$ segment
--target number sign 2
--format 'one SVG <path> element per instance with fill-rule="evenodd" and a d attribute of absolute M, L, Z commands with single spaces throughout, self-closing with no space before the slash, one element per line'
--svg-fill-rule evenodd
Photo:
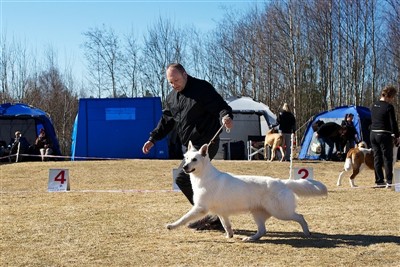
<path fill-rule="evenodd" d="M 307 167 L 295 167 L 297 168 L 293 168 L 293 175 L 294 179 L 313 179 L 313 168 Z"/>
<path fill-rule="evenodd" d="M 69 177 L 69 170 L 67 169 L 49 169 L 48 192 L 53 192 L 64 191 L 68 191 L 70 190 Z"/>

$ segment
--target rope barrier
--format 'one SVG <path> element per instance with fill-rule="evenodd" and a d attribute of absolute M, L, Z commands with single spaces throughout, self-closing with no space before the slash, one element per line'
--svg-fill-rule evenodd
<path fill-rule="evenodd" d="M 110 190 L 104 189 L 92 189 L 94 190 L 87 189 L 84 189 L 80 190 L 74 190 L 62 191 L 60 192 L 81 193 L 165 193 L 178 192 L 180 191 L 169 189 L 161 189 L 157 190 L 143 189 L 108 189 Z M 15 194 L 34 193 L 48 193 L 48 191 L 41 191 L 26 190 L 22 191 L 0 191 L 0 194 Z"/>
<path fill-rule="evenodd" d="M 45 155 L 44 158 L 49 159 L 53 158 L 54 159 L 69 159 L 76 160 L 74 159 L 94 160 L 127 160 L 131 158 L 111 158 L 97 157 L 93 157 L 65 156 L 49 155 Z M 16 158 L 15 162 L 18 162 L 21 156 L 24 157 L 38 157 L 42 158 L 42 156 L 41 155 L 31 154 L 23 154 L 19 153 L 19 147 L 18 145 L 18 150 L 16 154 L 12 154 L 5 156 L 0 157 L 0 162 L 8 158 L 11 163 L 11 158 L 15 157 Z M 223 123 L 219 129 L 210 141 L 208 145 L 210 145 L 215 139 L 222 130 L 225 125 L 225 123 Z M 231 129 L 227 128 L 226 129 L 227 133 L 229 133 Z M 230 115 L 225 115 L 224 118 L 229 116 Z"/>
<path fill-rule="evenodd" d="M 57 159 L 71 159 L 75 160 L 75 159 L 94 160 L 128 160 L 132 158 L 114 158 L 96 157 L 92 157 L 68 156 L 67 156 L 47 155 L 45 156 L 43 156 L 47 159 L 52 159 L 50 158 Z M 11 154 L 11 155 L 0 157 L 1 162 L 2 161 L 6 159 L 11 159 L 11 158 L 19 156 L 19 157 L 23 156 L 24 157 L 36 157 L 40 158 L 42 157 L 41 155 L 31 154 Z"/>
<path fill-rule="evenodd" d="M 138 189 L 122 189 L 118 190 L 71 190 L 67 192 L 96 193 L 146 193 L 169 192 L 176 192 L 176 190 L 150 190 L 142 189 L 144 190 Z M 50 155 L 47 155 L 46 158 L 63 159 L 68 159 L 75 158 L 73 159 L 96 160 L 130 160 L 127 158 L 111 158 L 89 157 L 78 157 Z M 376 186 L 362 186 L 341 188 L 337 188 L 328 190 L 332 192 L 339 191 L 359 190 L 368 189 L 384 189 L 388 186 L 384 185 Z M 11 155 L 0 157 L 0 160 L 9 159 L 13 157 L 41 157 L 41 155 L 25 154 L 11 154 Z M 34 192 L 35 193 L 39 193 L 43 191 L 12 191 L 14 192 L 6 191 L 0 191 L 0 194 L 11 194 L 30 193 Z M 290 161 L 290 172 L 289 179 L 292 179 L 291 175 L 293 167 L 293 159 L 291 154 Z M 216 134 L 210 142 L 211 143 L 222 129 L 224 126 L 223 124 Z M 396 186 L 400 186 L 400 183 L 390 185 L 393 190 Z M 293 135 L 291 139 L 292 143 L 293 141 Z M 293 143 L 292 147 L 293 150 Z"/>
<path fill-rule="evenodd" d="M 114 189 L 82 189 L 80 190 L 69 190 L 64 192 L 79 193 L 168 193 L 179 192 L 179 191 L 171 189 Z M 347 191 L 356 190 L 375 189 L 379 189 L 388 190 L 385 185 L 380 186 L 360 186 L 356 187 L 338 188 L 333 188 L 327 190 L 330 192 L 334 192 Z M 43 191 L 26 190 L 22 191 L 0 191 L 0 194 L 16 194 L 37 193 L 48 193 L 48 191 Z M 395 186 L 400 186 L 400 182 L 395 184 L 392 184 L 390 190 L 393 190 Z"/>

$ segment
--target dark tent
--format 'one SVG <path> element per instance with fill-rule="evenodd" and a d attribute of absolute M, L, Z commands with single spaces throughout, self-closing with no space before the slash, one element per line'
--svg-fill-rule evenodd
<path fill-rule="evenodd" d="M 49 116 L 47 113 L 39 109 L 25 104 L 19 103 L 15 104 L 7 103 L 0 105 L 0 142 L 9 145 L 12 139 L 14 139 L 16 131 L 20 131 L 23 137 L 27 140 L 30 145 L 34 145 L 36 139 L 39 133 L 41 128 L 45 129 L 47 135 L 51 141 L 54 155 L 61 155 L 59 144 L 53 125 Z"/>
<path fill-rule="evenodd" d="M 327 122 L 335 122 L 340 125 L 346 114 L 353 113 L 354 117 L 353 121 L 358 134 L 359 138 L 367 143 L 370 148 L 369 128 L 371 121 L 371 114 L 369 108 L 361 106 L 341 106 L 328 111 L 325 111 L 313 117 L 313 118 L 309 123 L 305 132 L 301 145 L 301 149 L 299 155 L 299 159 L 319 159 L 319 154 L 314 153 L 311 148 L 312 144 L 316 142 L 316 139 L 312 125 L 315 121 L 321 120 L 326 123 Z"/>
<path fill-rule="evenodd" d="M 137 158 L 168 159 L 168 143 L 166 138 L 156 143 L 148 155 L 142 154 L 142 148 L 143 144 L 149 137 L 150 131 L 154 129 L 160 119 L 162 110 L 160 97 L 146 97 L 142 98 L 123 98 L 101 99 L 79 99 L 79 109 L 76 118 L 72 135 L 72 160 L 82 158 Z"/>

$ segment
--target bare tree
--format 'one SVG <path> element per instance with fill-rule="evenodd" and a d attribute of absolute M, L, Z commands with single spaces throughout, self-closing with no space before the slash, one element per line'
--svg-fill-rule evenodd
<path fill-rule="evenodd" d="M 1 72 L 0 76 L 1 86 L 1 102 L 6 102 L 9 97 L 8 75 L 8 66 L 10 53 L 9 50 L 6 35 L 5 33 L 1 35 L 1 52 L 0 56 Z"/>
<path fill-rule="evenodd" d="M 388 34 L 387 43 L 387 49 L 391 59 L 390 61 L 393 67 L 391 72 L 394 72 L 394 77 L 393 82 L 400 86 L 400 0 L 387 0 L 390 7 L 389 11 L 387 13 L 387 26 L 388 24 L 387 30 Z"/>
<path fill-rule="evenodd" d="M 71 140 L 72 131 L 74 120 L 78 110 L 78 98 L 73 89 L 67 87 L 56 66 L 51 66 L 48 70 L 41 72 L 38 76 L 36 81 L 35 78 L 30 80 L 23 102 L 28 103 L 31 105 L 46 111 L 50 116 L 54 125 L 60 145 L 61 153 L 67 156 L 70 152 Z M 69 76 L 68 81 L 69 86 L 74 86 Z"/>
<path fill-rule="evenodd" d="M 117 84 L 119 67 L 121 63 L 121 57 L 119 45 L 119 39 L 112 28 L 107 29 L 104 25 L 101 29 L 96 27 L 85 32 L 83 34 L 87 39 L 84 44 L 86 58 L 88 61 L 88 66 L 91 75 L 91 79 L 97 87 L 99 91 L 99 97 L 103 95 L 103 91 L 111 90 L 111 97 L 118 97 L 118 91 Z M 112 88 L 108 88 L 109 85 Z"/>
<path fill-rule="evenodd" d="M 121 75 L 124 79 L 120 79 L 122 84 L 121 87 L 123 91 L 126 96 L 134 97 L 138 97 L 140 95 L 139 88 L 139 77 L 140 73 L 139 62 L 139 56 L 140 50 L 135 37 L 133 33 L 125 37 L 126 44 L 124 48 L 124 52 L 121 57 L 122 58 Z"/>
<path fill-rule="evenodd" d="M 34 69 L 34 67 L 29 65 L 27 46 L 16 40 L 15 40 L 10 44 L 7 43 L 6 36 L 3 34 L 1 58 L 1 63 L 2 69 L 1 74 L 2 94 L 6 99 L 14 98 L 12 99 L 20 100 L 24 97 L 29 71 Z"/>
<path fill-rule="evenodd" d="M 154 95 L 159 95 L 164 103 L 165 98 L 166 98 L 168 86 L 165 76 L 165 70 L 168 64 L 174 62 L 182 63 L 184 65 L 185 50 L 187 45 L 187 37 L 185 30 L 175 27 L 171 20 L 159 18 L 159 20 L 152 26 L 148 30 L 148 34 L 144 39 L 144 46 L 142 58 L 142 70 L 143 78 L 142 82 L 146 89 L 150 91 Z"/>

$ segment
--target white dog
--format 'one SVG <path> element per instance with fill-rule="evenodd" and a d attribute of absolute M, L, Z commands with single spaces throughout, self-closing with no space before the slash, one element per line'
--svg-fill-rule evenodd
<path fill-rule="evenodd" d="M 188 151 L 185 155 L 185 164 L 183 168 L 185 172 L 190 173 L 190 177 L 194 193 L 193 199 L 194 205 L 191 210 L 175 222 L 167 225 L 167 229 L 173 229 L 179 226 L 186 224 L 203 216 L 209 212 L 218 215 L 225 230 L 227 239 L 233 237 L 233 232 L 229 218 L 231 214 L 250 212 L 253 216 L 258 228 L 255 235 L 242 239 L 245 241 L 256 241 L 266 233 L 265 223 L 268 218 L 273 217 L 283 220 L 292 220 L 298 222 L 301 226 L 305 235 L 310 235 L 307 223 L 302 215 L 295 212 L 296 206 L 296 196 L 320 196 L 327 195 L 327 189 L 325 185 L 318 181 L 305 179 L 299 180 L 282 180 L 269 177 L 253 176 L 234 176 L 217 170 L 211 163 L 208 154 L 208 145 L 203 145 L 198 152 L 189 141 Z"/>

